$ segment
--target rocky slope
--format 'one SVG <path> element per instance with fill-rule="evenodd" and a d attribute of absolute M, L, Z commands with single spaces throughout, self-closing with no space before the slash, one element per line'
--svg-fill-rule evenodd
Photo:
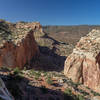
<path fill-rule="evenodd" d="M 72 82 L 71 80 L 64 76 L 65 75 L 61 72 L 51 71 L 48 72 L 44 71 L 37 71 L 33 69 L 28 70 L 24 69 L 25 70 L 19 70 L 18 68 L 12 69 L 6 69 L 2 68 L 4 69 L 0 69 L 0 76 L 3 80 L 5 83 L 7 88 L 13 96 L 14 96 L 15 100 L 100 100 L 96 98 L 100 98 L 100 94 L 95 92 L 89 88 L 86 87 L 82 84 L 77 84 Z M 95 98 L 96 99 L 91 99 L 91 98 Z"/>
<path fill-rule="evenodd" d="M 29 64 L 33 57 L 37 55 L 38 55 L 39 51 L 39 50 L 34 38 L 34 31 L 37 30 L 42 31 L 41 29 L 41 25 L 38 23 L 18 23 L 14 24 L 1 20 L 0 23 L 0 67 L 4 66 L 7 67 L 18 67 L 23 68 L 27 63 Z"/>
<path fill-rule="evenodd" d="M 41 23 L 35 23 L 19 22 L 14 24 L 3 20 L 0 20 L 0 66 L 3 68 L 7 68 L 11 67 L 24 68 L 22 67 L 32 68 L 40 70 L 40 69 L 46 71 L 52 70 L 53 71 L 59 71 L 63 70 L 63 65 L 65 58 L 65 54 L 68 55 L 71 51 L 73 47 L 72 45 L 61 43 L 50 37 L 45 33 L 43 32 L 42 27 L 40 24 Z M 4 71 L 0 70 L 0 76 L 4 81 L 8 89 L 12 94 L 16 100 L 32 100 L 39 97 L 39 100 L 41 100 L 41 95 L 42 97 L 42 98 L 46 98 L 46 95 L 48 95 L 47 98 L 52 99 L 54 95 L 55 94 L 47 93 L 47 94 L 42 96 L 41 91 L 39 94 L 35 95 L 28 91 L 35 91 L 34 90 L 35 87 L 37 92 L 43 89 L 45 92 L 45 90 L 53 91 L 51 87 L 50 89 L 45 89 L 43 85 L 37 80 L 35 80 L 34 74 L 30 77 L 30 72 L 28 72 L 28 74 L 29 76 L 26 75 L 27 71 L 24 71 L 26 72 L 22 75 L 24 76 L 22 81 L 19 81 L 21 77 L 15 75 L 19 72 L 17 72 L 15 71 L 13 75 L 11 70 L 10 72 L 9 72 Z M 58 100 L 59 98 L 60 100 L 64 98 L 62 93 L 59 91 L 56 92 L 56 88 L 54 89 L 55 93 L 60 97 L 56 96 Z M 37 84 L 32 84 L 31 86 L 27 84 L 27 82 L 28 80 L 30 84 L 31 82 L 30 78 L 32 81 L 33 82 Z M 37 57 L 35 56 L 39 54 L 39 56 Z M 35 77 L 38 77 L 38 74 L 36 74 L 37 76 Z M 27 91 L 27 87 L 29 87 L 29 88 Z M 46 82 L 43 82 L 44 86 L 45 85 L 44 83 Z M 16 69 L 17 68 L 13 69 L 16 70 Z M 50 81 L 50 80 L 51 79 L 47 80 Z M 36 87 L 39 86 L 39 88 Z M 6 76 L 5 73 L 5 72 L 6 72 Z M 35 41 L 36 39 L 36 43 Z M 38 43 L 38 47 L 37 45 Z M 17 79 L 18 77 L 18 81 Z"/>
<path fill-rule="evenodd" d="M 72 44 L 64 43 L 63 41 L 63 43 L 56 40 L 56 39 L 49 36 L 48 35 L 48 34 L 43 31 L 44 32 L 41 32 L 37 30 L 36 32 L 35 30 L 34 36 L 37 43 L 39 47 L 40 52 L 40 56 L 36 59 L 38 60 L 33 60 L 36 62 L 33 62 L 32 66 L 33 64 L 34 68 L 48 71 L 62 71 L 64 66 L 64 62 L 66 57 L 67 56 L 71 53 L 74 46 Z"/>
<path fill-rule="evenodd" d="M 88 34 L 87 35 L 87 36 L 81 38 L 79 42 L 77 44 L 74 50 L 73 49 L 73 53 L 68 56 L 65 62 L 64 70 L 64 74 L 69 78 L 70 78 L 75 82 L 79 82 L 98 92 L 100 92 L 100 30 L 93 30 Z"/>
<path fill-rule="evenodd" d="M 19 22 L 14 24 L 2 20 L 0 24 L 0 34 L 1 32 L 0 38 L 1 44 L 0 44 L 2 48 L 0 50 L 2 50 L 1 54 L 6 54 L 6 58 L 4 59 L 5 63 L 3 64 L 7 65 L 0 68 L 0 78 L 2 78 L 7 88 L 16 100 L 90 100 L 97 98 L 100 94 L 95 92 L 89 88 L 85 87 L 83 84 L 77 83 L 72 82 L 70 79 L 64 76 L 63 70 L 65 58 L 71 53 L 74 46 L 71 44 L 58 41 L 57 39 L 50 36 L 49 37 L 47 33 L 43 32 L 42 27 L 39 23 L 35 23 Z M 12 64 L 11 61 L 15 58 L 12 58 L 12 54 L 13 52 L 13 55 L 18 58 L 15 62 L 18 60 L 18 65 L 16 64 L 14 69 L 5 66 Z M 22 68 L 23 65 L 24 69 L 22 70 L 18 68 Z M 8 52 L 12 52 L 12 53 L 8 54 L 6 53 Z M 34 54 L 38 55 L 39 54 L 38 58 Z M 16 56 L 14 55 L 18 55 L 18 57 Z M 96 97 L 93 96 L 98 96 Z"/>
<path fill-rule="evenodd" d="M 5 100 L 14 100 L 14 99 L 7 89 L 4 83 L 0 77 L 0 100 L 4 99 Z"/>

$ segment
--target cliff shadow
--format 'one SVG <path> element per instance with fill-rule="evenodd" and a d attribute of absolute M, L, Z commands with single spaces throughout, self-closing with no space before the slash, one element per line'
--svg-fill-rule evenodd
<path fill-rule="evenodd" d="M 56 53 L 55 53 L 57 48 L 54 46 L 51 50 L 49 47 L 43 46 L 39 46 L 40 54 L 40 56 L 36 58 L 33 58 L 31 62 L 32 69 L 33 68 L 36 70 L 53 71 L 58 71 L 59 72 L 64 70 L 64 63 L 66 59 L 66 56 L 61 56 Z"/>
<path fill-rule="evenodd" d="M 7 88 L 12 95 L 15 99 L 16 100 L 74 100 L 73 96 L 71 96 L 65 93 L 58 89 L 55 90 L 47 88 L 46 87 L 42 85 L 43 86 L 37 86 L 39 85 L 35 86 L 34 83 L 34 82 L 30 84 L 30 80 L 27 78 L 19 76 L 13 75 L 9 74 L 11 75 L 5 75 L 1 74 L 3 75 L 0 74 L 0 76 L 3 80 Z"/>

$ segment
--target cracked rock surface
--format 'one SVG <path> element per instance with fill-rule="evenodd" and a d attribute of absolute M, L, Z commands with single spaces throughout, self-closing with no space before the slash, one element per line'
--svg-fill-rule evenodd
<path fill-rule="evenodd" d="M 64 74 L 69 78 L 70 78 L 75 82 L 80 82 L 92 89 L 98 92 L 100 92 L 100 30 L 94 30 L 96 29 L 92 30 L 88 35 L 87 33 L 87 36 L 81 38 L 79 42 L 77 44 L 75 48 L 72 53 L 73 54 L 70 54 L 67 58 L 65 62 L 64 70 Z"/>

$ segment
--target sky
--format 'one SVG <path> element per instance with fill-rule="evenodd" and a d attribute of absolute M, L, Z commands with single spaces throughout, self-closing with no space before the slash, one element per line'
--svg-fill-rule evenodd
<path fill-rule="evenodd" d="M 85 24 L 92 25 L 100 25 L 100 0 L 0 0 L 0 19 L 4 19 L 8 21 L 14 22 L 21 21 L 27 21 L 29 22 L 34 21 L 38 21 L 43 25 L 81 25 Z"/>

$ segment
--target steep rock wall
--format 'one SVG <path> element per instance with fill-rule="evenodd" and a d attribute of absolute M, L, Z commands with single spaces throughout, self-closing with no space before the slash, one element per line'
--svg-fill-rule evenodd
<path fill-rule="evenodd" d="M 6 22 L 2 22 L 1 26 L 0 24 L 1 29 L 0 38 L 0 67 L 4 66 L 5 67 L 14 67 L 12 68 L 17 67 L 22 68 L 26 65 L 24 64 L 29 64 L 33 57 L 37 56 L 39 54 L 39 50 L 36 41 L 35 43 L 34 35 L 34 31 L 37 30 L 42 31 L 41 25 L 38 23 L 23 23 L 11 24 L 10 22 L 10 24 Z M 8 29 L 4 28 L 5 26 L 8 27 Z M 9 29 L 9 32 L 8 30 Z"/>
<path fill-rule="evenodd" d="M 86 36 L 81 38 L 79 42 L 77 44 L 72 54 L 68 56 L 65 62 L 64 70 L 64 74 L 69 78 L 70 78 L 75 82 L 80 82 L 92 89 L 98 92 L 100 92 L 100 30 L 93 30 Z"/>

